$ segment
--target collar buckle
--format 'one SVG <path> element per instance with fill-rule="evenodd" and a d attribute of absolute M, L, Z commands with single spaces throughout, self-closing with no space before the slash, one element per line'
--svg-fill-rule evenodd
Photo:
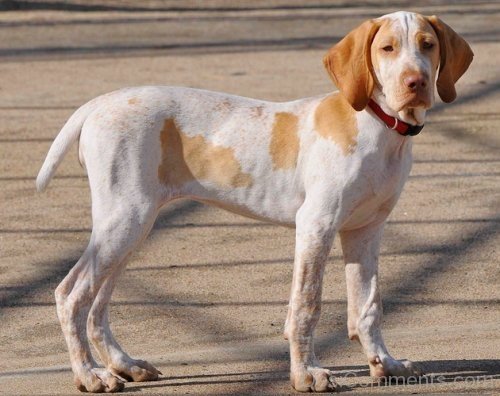
<path fill-rule="evenodd" d="M 390 128 L 393 130 L 397 130 L 399 122 L 399 119 L 395 117 L 394 118 L 394 125 Z"/>
<path fill-rule="evenodd" d="M 384 122 L 387 127 L 397 132 L 403 136 L 414 136 L 418 135 L 421 131 L 425 125 L 412 125 L 400 120 L 396 117 L 392 117 L 385 113 L 379 105 L 372 99 L 369 99 L 368 105 L 371 109 L 378 117 L 378 118 Z"/>

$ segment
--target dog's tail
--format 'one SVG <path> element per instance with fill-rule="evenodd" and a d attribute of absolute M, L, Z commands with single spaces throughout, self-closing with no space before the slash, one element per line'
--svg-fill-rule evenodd
<path fill-rule="evenodd" d="M 57 168 L 70 148 L 79 137 L 81 132 L 82 127 L 86 119 L 89 115 L 96 107 L 96 100 L 92 100 L 79 108 L 69 119 L 56 137 L 50 148 L 36 179 L 36 187 L 39 192 L 43 192 L 46 188 L 53 176 Z"/>

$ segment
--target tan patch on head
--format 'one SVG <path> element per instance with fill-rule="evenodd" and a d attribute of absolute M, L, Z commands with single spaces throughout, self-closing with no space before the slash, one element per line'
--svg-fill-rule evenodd
<path fill-rule="evenodd" d="M 298 134 L 298 117 L 292 113 L 280 112 L 275 114 L 275 116 L 269 149 L 274 169 L 286 169 L 293 168 L 296 166 L 300 144 Z"/>
<path fill-rule="evenodd" d="M 440 46 L 439 39 L 435 31 L 426 18 L 421 15 L 417 15 L 418 30 L 415 36 L 417 42 L 417 46 L 425 55 L 429 57 L 432 65 L 432 68 L 434 72 L 438 70 L 440 59 Z M 426 42 L 427 44 L 432 43 L 434 48 L 429 49 L 425 48 Z M 434 78 L 431 79 L 434 81 Z"/>
<path fill-rule="evenodd" d="M 162 159 L 158 169 L 158 177 L 162 183 L 178 187 L 190 181 L 199 180 L 209 181 L 224 187 L 249 187 L 254 182 L 250 174 L 242 172 L 241 167 L 234 154 L 233 149 L 214 145 L 206 141 L 204 137 L 200 135 L 191 137 L 183 133 L 177 126 L 173 119 L 166 119 L 160 137 L 162 153 Z"/>
<path fill-rule="evenodd" d="M 358 131 L 356 122 L 355 111 L 341 94 L 335 93 L 324 98 L 315 110 L 315 130 L 323 137 L 332 140 L 340 147 L 345 155 L 353 153 L 356 147 Z"/>
<path fill-rule="evenodd" d="M 439 72 L 436 84 L 438 92 L 442 100 L 447 103 L 452 102 L 456 97 L 456 93 L 455 84 L 468 68 L 472 61 L 474 55 L 468 43 L 449 26 L 435 16 L 426 17 L 427 22 L 431 25 L 437 36 L 439 41 L 440 57 L 440 61 Z"/>
<path fill-rule="evenodd" d="M 395 29 L 395 22 L 390 19 L 384 19 L 379 22 L 379 30 L 375 36 L 370 49 L 372 66 L 373 70 L 378 71 L 379 69 L 379 58 L 382 53 L 384 57 L 395 58 L 398 56 L 401 49 L 400 34 L 397 33 Z M 393 46 L 393 51 L 389 52 L 381 52 L 380 49 L 387 46 Z"/>
<path fill-rule="evenodd" d="M 138 98 L 134 97 L 129 99 L 128 100 L 128 104 L 133 105 L 134 105 L 140 102 L 140 100 Z"/>

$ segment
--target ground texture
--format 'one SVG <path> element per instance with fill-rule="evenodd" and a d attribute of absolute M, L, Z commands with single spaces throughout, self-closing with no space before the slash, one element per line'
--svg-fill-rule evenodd
<path fill-rule="evenodd" d="M 75 394 L 68 356 L 55 313 L 53 290 L 82 253 L 90 234 L 90 195 L 86 178 L 73 149 L 45 194 L 35 194 L 34 179 L 53 138 L 75 109 L 92 97 L 125 86 L 153 84 L 190 86 L 279 101 L 328 92 L 333 88 L 320 63 L 325 50 L 361 21 L 402 8 L 440 16 L 469 41 L 476 55 L 471 69 L 458 84 L 459 99 L 451 105 L 436 104 L 421 135 L 414 138 L 414 168 L 399 204 L 389 219 L 381 254 L 381 276 L 385 314 L 383 327 L 388 345 L 395 356 L 419 361 L 429 375 L 420 384 L 379 386 L 370 382 L 366 361 L 358 345 L 347 341 L 345 282 L 338 244 L 333 248 L 325 279 L 323 312 L 317 331 L 317 351 L 324 364 L 334 370 L 345 392 L 389 393 L 494 392 L 500 388 L 500 136 L 497 125 L 500 119 L 500 4 L 495 1 L 425 1 L 417 2 L 393 1 L 130 1 L 3 1 L 0 8 L 0 108 L 0 394 Z M 164 374 L 159 382 L 126 384 L 125 392 L 143 394 L 270 394 L 293 393 L 288 382 L 288 351 L 282 333 L 292 272 L 294 231 L 259 223 L 188 201 L 163 210 L 148 241 L 133 257 L 116 290 L 111 309 L 112 326 L 119 341 L 132 356 L 151 360 Z"/>

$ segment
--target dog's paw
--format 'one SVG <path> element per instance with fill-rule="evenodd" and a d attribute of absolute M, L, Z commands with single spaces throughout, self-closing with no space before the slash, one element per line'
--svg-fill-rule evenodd
<path fill-rule="evenodd" d="M 294 389 L 300 392 L 332 392 L 339 389 L 339 385 L 335 382 L 333 373 L 329 370 L 318 367 L 309 367 L 293 371 L 291 374 L 291 383 Z"/>
<path fill-rule="evenodd" d="M 77 388 L 80 392 L 101 393 L 107 392 L 105 393 L 119 392 L 124 389 L 124 382 L 105 369 L 99 368 L 94 368 L 87 371 L 80 377 L 75 377 L 74 381 Z"/>
<path fill-rule="evenodd" d="M 369 362 L 371 376 L 375 378 L 385 379 L 392 379 L 396 382 L 399 379 L 404 379 L 410 377 L 419 377 L 424 375 L 423 370 L 416 364 L 408 360 L 385 359 L 382 363 L 377 356 Z"/>
<path fill-rule="evenodd" d="M 121 377 L 129 381 L 138 382 L 153 381 L 157 380 L 162 373 L 152 365 L 148 362 L 143 360 L 127 359 L 127 361 L 123 361 L 118 363 L 113 363 L 109 368 L 112 373 Z"/>

